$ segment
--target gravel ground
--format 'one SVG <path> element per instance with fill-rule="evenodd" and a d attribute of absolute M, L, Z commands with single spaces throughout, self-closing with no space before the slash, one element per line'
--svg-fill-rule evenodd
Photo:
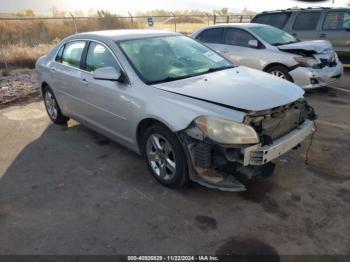
<path fill-rule="evenodd" d="M 0 108 L 18 102 L 29 99 L 31 100 L 40 99 L 40 92 L 38 83 L 37 76 L 34 70 L 28 69 L 18 69 L 10 71 L 9 76 L 0 76 Z"/>

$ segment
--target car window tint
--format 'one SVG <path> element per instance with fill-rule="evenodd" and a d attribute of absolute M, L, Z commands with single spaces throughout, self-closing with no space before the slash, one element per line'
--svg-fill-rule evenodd
<path fill-rule="evenodd" d="M 333 11 L 327 13 L 323 26 L 323 29 L 328 30 L 340 30 L 350 26 L 350 12 L 342 11 Z"/>
<path fill-rule="evenodd" d="M 315 30 L 317 26 L 321 13 L 322 12 L 306 12 L 298 14 L 295 20 L 293 27 L 294 30 Z"/>
<path fill-rule="evenodd" d="M 230 45 L 234 45 L 238 46 L 249 47 L 248 42 L 251 40 L 256 40 L 256 38 L 249 33 L 245 31 L 240 29 L 228 28 L 225 32 L 224 43 Z"/>
<path fill-rule="evenodd" d="M 80 64 L 81 57 L 85 46 L 85 41 L 73 41 L 75 42 L 71 42 L 67 43 L 63 53 L 62 59 L 62 63 L 68 65 L 78 68 L 79 68 Z"/>
<path fill-rule="evenodd" d="M 208 43 L 222 43 L 222 37 L 223 29 L 221 28 L 214 28 L 212 29 L 208 29 L 203 31 L 197 38 L 198 39 L 203 42 Z"/>
<path fill-rule="evenodd" d="M 97 69 L 103 67 L 112 67 L 116 69 L 117 71 L 121 70 L 117 62 L 111 52 L 104 46 L 95 42 L 91 42 L 87 53 L 86 62 L 86 70 L 90 72 L 94 72 Z"/>
<path fill-rule="evenodd" d="M 267 14 L 261 14 L 254 17 L 252 22 L 255 23 L 265 24 L 277 27 L 282 29 L 284 27 L 288 20 L 290 16 L 290 13 L 271 13 Z"/>
<path fill-rule="evenodd" d="M 60 62 L 61 64 L 62 60 L 63 53 L 65 46 L 66 45 L 62 45 L 59 50 L 55 59 L 56 62 Z"/>

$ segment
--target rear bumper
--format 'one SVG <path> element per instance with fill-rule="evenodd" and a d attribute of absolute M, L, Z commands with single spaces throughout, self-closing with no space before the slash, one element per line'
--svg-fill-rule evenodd
<path fill-rule="evenodd" d="M 334 67 L 325 67 L 321 69 L 316 69 L 304 67 L 298 67 L 290 71 L 289 73 L 293 79 L 294 83 L 305 89 L 310 89 L 322 87 L 326 86 L 340 79 L 343 74 L 344 69 L 342 63 L 339 61 L 337 61 L 337 65 Z"/>
<path fill-rule="evenodd" d="M 268 145 L 264 146 L 256 145 L 243 149 L 244 158 L 243 162 L 244 166 L 253 165 L 263 165 L 280 156 L 298 145 L 307 137 L 315 131 L 315 127 L 313 122 L 307 119 L 303 124 L 296 129 L 292 131 L 286 135 L 274 141 L 272 145 Z"/>

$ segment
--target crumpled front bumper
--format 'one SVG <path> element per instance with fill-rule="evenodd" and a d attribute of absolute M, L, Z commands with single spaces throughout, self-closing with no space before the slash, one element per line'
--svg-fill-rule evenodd
<path fill-rule="evenodd" d="M 304 89 L 309 89 L 323 87 L 328 85 L 340 79 L 343 74 L 344 69 L 342 63 L 338 60 L 336 66 L 332 67 L 327 66 L 321 69 L 317 69 L 305 67 L 298 67 L 290 71 L 289 73 L 293 79 L 294 83 L 298 85 Z"/>
<path fill-rule="evenodd" d="M 244 158 L 243 163 L 244 166 L 253 165 L 263 165 L 273 160 L 287 152 L 301 143 L 304 139 L 310 135 L 315 131 L 315 126 L 312 120 L 307 120 L 296 129 L 292 131 L 286 135 L 274 141 L 272 145 L 264 145 L 266 146 L 257 145 L 251 146 L 243 149 Z"/>

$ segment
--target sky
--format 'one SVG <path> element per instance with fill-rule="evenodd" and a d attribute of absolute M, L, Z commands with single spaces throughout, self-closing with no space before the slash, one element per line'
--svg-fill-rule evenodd
<path fill-rule="evenodd" d="M 128 11 L 132 12 L 142 11 L 146 11 L 154 9 L 179 10 L 193 9 L 206 11 L 210 12 L 214 9 L 219 9 L 227 7 L 232 11 L 242 10 L 245 8 L 259 12 L 266 10 L 270 10 L 288 8 L 297 5 L 300 7 L 317 6 L 346 6 L 349 0 L 334 0 L 334 4 L 332 4 L 332 0 L 316 1 L 311 1 L 307 3 L 297 0 L 126 0 L 74 0 L 11 0 L 0 0 L 0 12 L 5 11 L 21 11 L 27 9 L 31 9 L 39 13 L 48 13 L 53 6 L 62 11 L 76 11 L 78 10 L 86 12 L 90 9 L 102 9 L 121 14 L 127 14 Z"/>

